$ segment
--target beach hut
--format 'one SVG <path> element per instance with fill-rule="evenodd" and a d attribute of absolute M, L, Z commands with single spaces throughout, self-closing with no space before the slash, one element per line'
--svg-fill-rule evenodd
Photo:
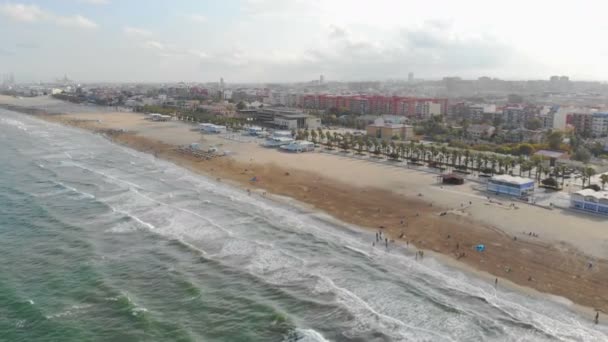
<path fill-rule="evenodd" d="M 251 126 L 246 129 L 246 134 L 249 135 L 253 136 L 257 136 L 264 131 L 263 130 L 261 127 L 255 126 Z"/>
<path fill-rule="evenodd" d="M 445 174 L 440 176 L 443 184 L 457 185 L 461 185 L 464 184 L 464 179 L 462 176 L 455 174 L 451 173 L 449 174 Z"/>
<path fill-rule="evenodd" d="M 534 193 L 535 184 L 534 180 L 526 178 L 507 175 L 496 175 L 488 180 L 487 185 L 487 191 L 493 193 L 519 197 L 523 197 L 531 195 Z"/>
<path fill-rule="evenodd" d="M 283 137 L 292 138 L 293 136 L 291 131 L 274 131 L 272 135 L 274 137 Z"/>
<path fill-rule="evenodd" d="M 295 140 L 290 137 L 270 137 L 272 138 L 268 138 L 265 142 L 261 144 L 264 147 L 273 148 L 277 148 L 283 145 L 287 145 L 293 142 Z"/>
<path fill-rule="evenodd" d="M 280 149 L 285 151 L 292 152 L 297 152 L 297 153 L 301 152 L 314 151 L 314 143 L 308 141 L 298 140 L 285 145 L 280 146 Z"/>
<path fill-rule="evenodd" d="M 591 189 L 584 189 L 571 194 L 571 207 L 575 209 L 603 215 L 608 215 L 608 191 L 595 191 Z"/>

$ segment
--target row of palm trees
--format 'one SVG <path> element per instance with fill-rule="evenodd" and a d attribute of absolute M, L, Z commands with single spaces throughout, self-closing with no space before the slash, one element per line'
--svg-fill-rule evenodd
<path fill-rule="evenodd" d="M 565 166 L 547 167 L 540 156 L 529 158 L 522 156 L 515 156 L 476 152 L 466 149 L 450 148 L 446 146 L 427 145 L 412 141 L 408 143 L 382 140 L 376 139 L 370 136 L 356 136 L 350 133 L 343 134 L 336 132 L 325 131 L 321 129 L 311 130 L 306 129 L 292 132 L 297 139 L 312 141 L 316 144 L 323 144 L 329 149 L 339 148 L 345 152 L 353 152 L 359 154 L 367 153 L 379 157 L 386 157 L 393 160 L 405 159 L 415 164 L 425 163 L 432 167 L 443 169 L 452 168 L 465 173 L 471 170 L 486 174 L 512 174 L 516 168 L 519 176 L 526 175 L 539 181 L 548 178 L 561 179 L 562 188 L 572 169 Z M 584 187 L 596 173 L 592 167 L 583 167 L 578 170 L 581 176 Z M 603 189 L 608 182 L 608 175 L 604 175 L 600 178 Z"/>

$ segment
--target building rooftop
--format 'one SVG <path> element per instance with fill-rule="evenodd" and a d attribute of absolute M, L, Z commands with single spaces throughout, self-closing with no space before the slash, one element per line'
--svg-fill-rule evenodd
<path fill-rule="evenodd" d="M 499 181 L 507 183 L 520 185 L 532 183 L 534 182 L 534 180 L 527 178 L 508 175 L 496 175 L 491 178 L 491 180 Z"/>
<path fill-rule="evenodd" d="M 592 189 L 586 189 L 575 192 L 574 194 L 579 195 L 585 197 L 593 197 L 599 200 L 600 199 L 604 199 L 608 200 L 608 191 L 595 191 Z"/>
<path fill-rule="evenodd" d="M 556 159 L 562 158 L 563 157 L 565 153 L 561 151 L 541 150 L 540 150 L 533 154 L 535 155 L 539 155 L 545 157 Z"/>

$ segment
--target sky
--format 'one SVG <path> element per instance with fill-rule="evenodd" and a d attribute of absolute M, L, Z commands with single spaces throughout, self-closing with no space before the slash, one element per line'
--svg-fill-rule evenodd
<path fill-rule="evenodd" d="M 0 74 L 13 72 L 18 82 L 49 81 L 65 76 L 80 82 L 200 82 L 217 81 L 221 76 L 228 82 L 296 82 L 318 79 L 321 74 L 327 80 L 348 81 L 405 79 L 410 71 L 416 78 L 437 79 L 447 76 L 470 78 L 486 76 L 508 79 L 547 79 L 552 75 L 567 75 L 574 80 L 608 80 L 608 44 L 603 43 L 608 35 L 607 2 L 592 0 L 567 1 L 525 0 L 494 1 L 490 0 L 242 0 L 61 0 L 13 1 L 0 0 Z"/>

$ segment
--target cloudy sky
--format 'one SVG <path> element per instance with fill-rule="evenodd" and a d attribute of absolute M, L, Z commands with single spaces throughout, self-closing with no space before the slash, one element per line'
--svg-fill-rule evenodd
<path fill-rule="evenodd" d="M 408 72 L 414 72 L 417 78 L 438 78 L 446 76 L 476 77 L 485 75 L 509 79 L 545 79 L 554 74 L 568 75 L 573 79 L 608 80 L 608 22 L 605 18 L 608 8 L 607 1 L 489 0 L 231 0 L 66 0 L 10 1 L 0 0 L 0 73 L 13 72 L 18 81 L 47 81 L 67 75 L 78 81 L 213 81 L 223 77 L 229 82 L 258 82 L 307 81 L 324 74 L 327 80 L 381 80 L 407 77 Z"/>

